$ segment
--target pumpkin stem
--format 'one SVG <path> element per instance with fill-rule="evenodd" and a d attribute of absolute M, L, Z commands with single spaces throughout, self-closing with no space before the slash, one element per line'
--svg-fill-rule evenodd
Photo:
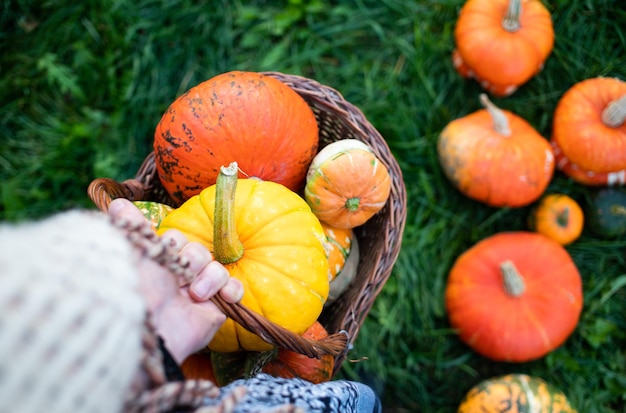
<path fill-rule="evenodd" d="M 493 121 L 493 126 L 495 131 L 500 134 L 507 137 L 511 135 L 511 133 L 508 120 L 504 112 L 496 106 L 491 102 L 486 94 L 480 94 L 479 99 L 482 104 L 490 114 Z"/>
<path fill-rule="evenodd" d="M 605 125 L 611 127 L 616 128 L 620 126 L 626 122 L 626 94 L 620 98 L 609 103 L 602 113 L 602 120 Z"/>
<path fill-rule="evenodd" d="M 353 212 L 358 210 L 360 202 L 360 200 L 357 196 L 353 198 L 349 198 L 345 203 L 345 208 L 350 211 Z"/>
<path fill-rule="evenodd" d="M 626 207 L 625 207 L 622 205 L 611 205 L 609 209 L 612 215 L 619 216 L 626 216 Z"/>
<path fill-rule="evenodd" d="M 517 297 L 523 294 L 525 290 L 525 285 L 524 280 L 512 261 L 506 260 L 500 264 L 500 269 L 503 281 L 505 292 L 513 297 Z"/>
<path fill-rule="evenodd" d="M 237 162 L 233 162 L 227 167 L 222 166 L 218 175 L 216 183 L 216 192 L 214 222 L 214 256 L 217 261 L 223 264 L 233 263 L 240 259 L 243 255 L 243 245 L 238 236 L 235 223 L 235 194 L 238 178 L 238 166 Z"/>
<path fill-rule="evenodd" d="M 507 11 L 502 21 L 503 28 L 509 32 L 515 32 L 521 28 L 520 20 L 521 10 L 521 0 L 509 0 Z"/>
<path fill-rule="evenodd" d="M 560 227 L 565 228 L 568 226 L 569 220 L 569 215 L 570 209 L 566 207 L 561 211 L 557 214 L 557 223 Z"/>

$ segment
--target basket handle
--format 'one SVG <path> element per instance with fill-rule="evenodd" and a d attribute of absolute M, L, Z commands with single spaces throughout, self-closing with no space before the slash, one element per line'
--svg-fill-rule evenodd
<path fill-rule="evenodd" d="M 312 340 L 292 332 L 268 320 L 259 314 L 238 303 L 230 303 L 222 299 L 218 294 L 210 299 L 225 315 L 249 331 L 257 335 L 266 342 L 277 347 L 286 349 L 313 358 L 320 358 L 324 355 L 330 354 L 335 357 L 347 350 L 349 337 L 347 331 L 341 331 L 319 340 Z M 90 183 L 87 193 L 99 210 L 106 212 L 113 199 L 122 197 L 132 201 L 142 199 L 145 192 L 143 186 L 138 179 L 130 179 L 120 183 L 110 178 L 98 178 Z"/>

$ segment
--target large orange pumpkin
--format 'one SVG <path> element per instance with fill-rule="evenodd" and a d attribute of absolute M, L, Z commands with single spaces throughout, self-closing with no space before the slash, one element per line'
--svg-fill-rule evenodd
<path fill-rule="evenodd" d="M 553 49 L 555 36 L 550 14 L 544 5 L 539 0 L 469 0 L 462 6 L 455 28 L 454 35 L 456 47 L 453 53 L 453 62 L 457 70 L 463 77 L 474 78 L 480 82 L 481 86 L 496 96 L 506 96 L 511 94 L 541 70 L 545 61 Z"/>
<path fill-rule="evenodd" d="M 553 116 L 553 125 L 552 140 L 562 153 L 563 157 L 578 169 L 597 174 L 617 173 L 626 169 L 626 82 L 616 78 L 597 77 L 584 80 L 576 84 L 564 93 L 558 103 Z"/>
<path fill-rule="evenodd" d="M 318 150 L 318 128 L 314 114 L 303 98 L 289 87 L 273 77 L 253 72 L 233 71 L 216 76 L 192 88 L 174 101 L 164 114 L 156 129 L 154 139 L 155 162 L 160 180 L 172 199 L 180 203 L 214 183 L 221 167 L 237 160 L 241 171 L 240 177 L 257 177 L 282 184 L 296 192 L 303 186 L 308 167 Z"/>
<path fill-rule="evenodd" d="M 437 149 L 439 158 L 443 171 L 453 184 L 466 196 L 494 207 L 519 207 L 527 205 L 538 199 L 546 189 L 553 175 L 554 169 L 554 156 L 549 143 L 527 122 L 522 118 L 509 111 L 500 110 L 488 100 L 487 96 L 483 94 L 480 99 L 485 108 L 451 122 L 444 128 L 439 137 Z"/>
<path fill-rule="evenodd" d="M 576 327 L 582 310 L 583 301 L 581 277 L 571 257 L 562 245 L 541 234 L 524 231 L 498 233 L 482 240 L 458 257 L 449 274 L 445 295 L 445 302 L 451 325 L 457 330 L 461 339 L 478 353 L 495 361 L 524 362 L 540 358 L 564 343 Z"/>

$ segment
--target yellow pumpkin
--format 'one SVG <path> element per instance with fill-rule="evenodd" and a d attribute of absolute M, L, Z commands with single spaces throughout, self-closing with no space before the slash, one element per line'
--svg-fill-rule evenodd
<path fill-rule="evenodd" d="M 243 283 L 245 291 L 241 304 L 271 321 L 297 334 L 301 334 L 316 321 L 329 294 L 328 267 L 324 234 L 321 224 L 301 197 L 281 184 L 257 179 L 237 179 L 237 166 L 234 162 L 227 168 L 223 168 L 216 184 L 205 189 L 199 194 L 192 197 L 170 214 L 160 224 L 159 233 L 172 229 L 177 229 L 185 234 L 189 240 L 202 243 L 213 253 L 215 258 L 226 266 L 232 277 L 236 277 Z M 267 351 L 273 347 L 229 318 L 209 344 L 210 349 L 218 352 L 251 351 Z"/>

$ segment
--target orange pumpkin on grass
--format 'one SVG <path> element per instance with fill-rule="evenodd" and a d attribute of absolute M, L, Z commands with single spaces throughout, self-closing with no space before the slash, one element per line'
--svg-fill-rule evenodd
<path fill-rule="evenodd" d="M 460 192 L 473 199 L 494 207 L 520 207 L 532 203 L 542 195 L 552 178 L 554 170 L 554 156 L 549 143 L 526 121 L 512 112 L 499 109 L 483 94 L 479 97 L 485 108 L 450 122 L 440 134 L 437 145 L 439 160 L 445 174 Z"/>
<path fill-rule="evenodd" d="M 552 144 L 559 157 L 558 168 L 582 184 L 605 185 L 624 183 L 624 174 L 626 170 L 626 82 L 616 78 L 597 77 L 584 80 L 576 84 L 564 93 L 558 103 L 553 116 Z"/>
<path fill-rule="evenodd" d="M 456 48 L 453 52 L 453 63 L 457 71 L 465 78 L 475 78 L 483 88 L 496 96 L 509 96 L 540 71 L 553 48 L 555 35 L 550 13 L 539 0 L 469 0 L 462 7 L 455 27 L 454 36 Z"/>
<path fill-rule="evenodd" d="M 498 233 L 480 241 L 457 258 L 450 271 L 445 292 L 445 303 L 451 325 L 457 330 L 461 340 L 481 355 L 496 361 L 515 362 L 527 362 L 544 356 L 564 343 L 577 326 L 583 306 L 582 281 L 576 265 L 563 246 L 542 234 L 524 231 Z"/>
<path fill-rule="evenodd" d="M 578 239 L 582 232 L 584 225 L 584 214 L 580 205 L 572 198 L 564 194 L 555 194 L 557 193 L 544 196 L 530 214 L 529 219 L 529 225 L 530 229 L 547 236 L 553 239 L 563 245 L 567 245 Z"/>

